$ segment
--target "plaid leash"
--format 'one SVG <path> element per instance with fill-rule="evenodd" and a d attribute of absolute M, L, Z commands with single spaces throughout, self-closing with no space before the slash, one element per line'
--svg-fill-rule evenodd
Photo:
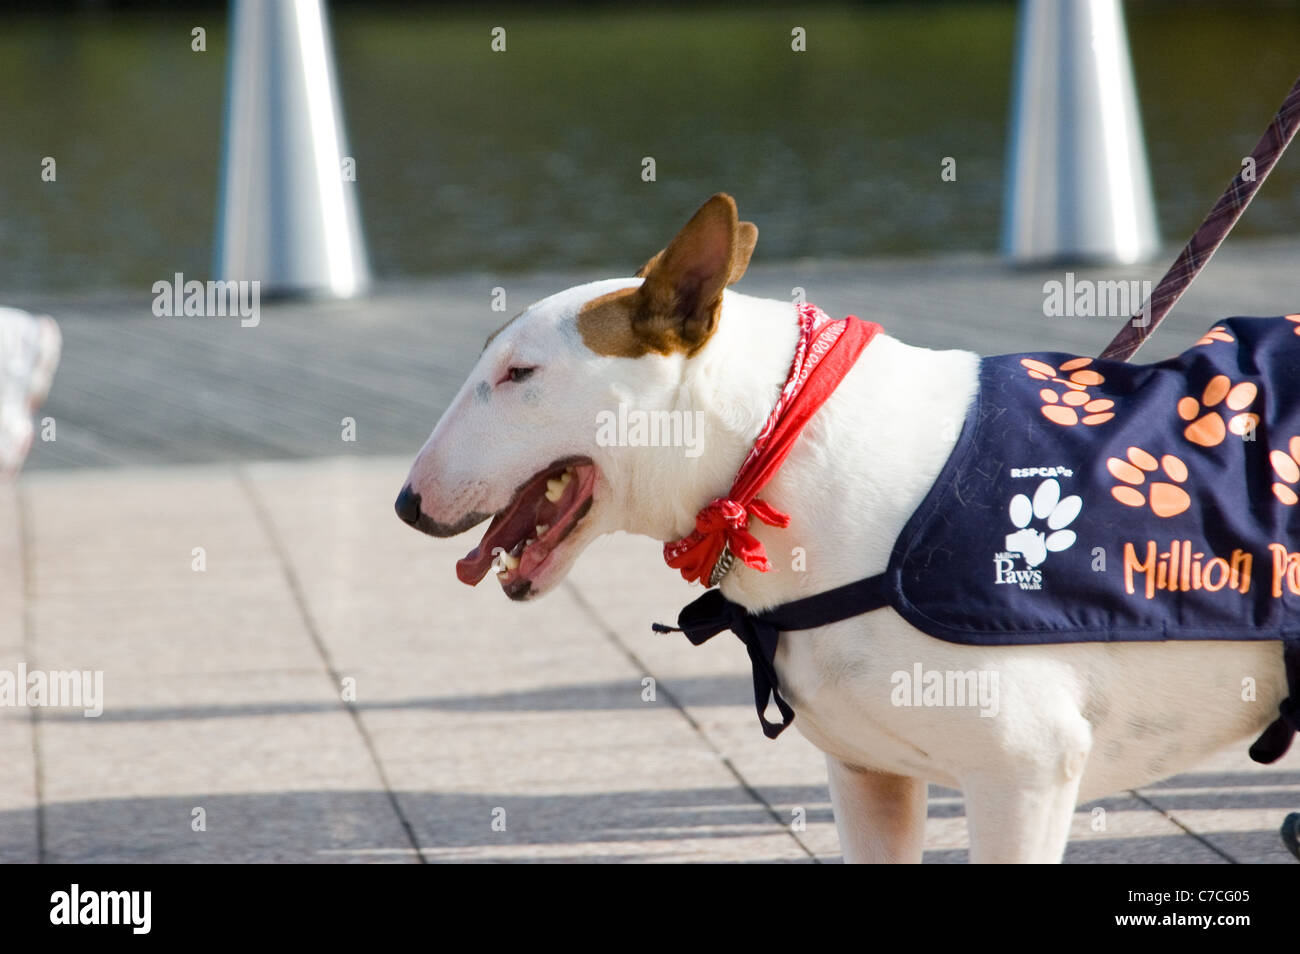
<path fill-rule="evenodd" d="M 1249 181 L 1244 177 L 1251 167 L 1245 164 L 1191 238 L 1137 315 L 1125 325 L 1101 354 L 1100 358 L 1124 361 L 1129 359 L 1153 332 L 1217 250 L 1241 216 L 1259 188 L 1300 127 L 1300 79 L 1298 79 L 1251 154 L 1254 175 Z"/>

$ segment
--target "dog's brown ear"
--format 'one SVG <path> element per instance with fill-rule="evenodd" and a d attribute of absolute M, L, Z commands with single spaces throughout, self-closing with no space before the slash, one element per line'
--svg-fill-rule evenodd
<path fill-rule="evenodd" d="M 634 273 L 634 277 L 644 277 L 654 266 L 663 254 L 663 249 L 649 259 Z"/>
<path fill-rule="evenodd" d="M 728 285 L 735 284 L 745 274 L 758 239 L 758 229 L 752 222 L 743 221 L 738 223 L 735 253 L 731 268 Z"/>
<path fill-rule="evenodd" d="M 724 288 L 743 274 L 757 237 L 757 229 L 747 222 L 742 230 L 733 198 L 721 192 L 705 202 L 670 244 L 642 268 L 644 279 L 631 329 L 650 349 L 661 352 L 679 350 L 691 355 L 704 345 L 715 331 Z"/>
<path fill-rule="evenodd" d="M 667 247 L 653 257 L 635 274 L 645 279 L 639 287 L 620 289 L 589 301 L 580 308 L 576 323 L 586 346 L 599 355 L 634 358 L 650 353 L 667 354 L 680 352 L 692 355 L 705 345 L 716 329 L 724 289 L 744 275 L 759 232 L 752 223 L 738 221 L 735 201 L 728 195 L 720 193 L 707 200 Z"/>
<path fill-rule="evenodd" d="M 738 223 L 736 237 L 737 241 L 735 257 L 727 285 L 735 284 L 744 274 L 747 268 L 758 238 L 758 229 L 752 222 L 743 221 Z M 634 277 L 644 277 L 655 265 L 663 254 L 663 249 L 649 259 L 634 273 Z"/>

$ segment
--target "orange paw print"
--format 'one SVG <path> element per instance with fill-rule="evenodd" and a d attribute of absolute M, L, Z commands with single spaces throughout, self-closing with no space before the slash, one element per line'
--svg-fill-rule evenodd
<path fill-rule="evenodd" d="M 1065 426 L 1081 424 L 1092 426 L 1104 423 L 1115 416 L 1111 410 L 1115 403 L 1108 399 L 1094 399 L 1085 389 L 1103 383 L 1104 377 L 1096 371 L 1086 367 L 1093 359 L 1081 356 L 1064 362 L 1058 370 L 1045 362 L 1027 358 L 1020 360 L 1030 377 L 1064 386 L 1066 390 L 1062 393 L 1046 386 L 1038 392 L 1044 404 L 1041 409 L 1044 416 L 1055 423 Z"/>
<path fill-rule="evenodd" d="M 1113 497 L 1122 504 L 1132 507 L 1142 507 L 1149 504 L 1151 511 L 1160 517 L 1167 518 L 1181 514 L 1189 508 L 1192 499 L 1180 485 L 1187 480 L 1188 472 L 1185 462 L 1173 455 L 1165 454 L 1158 463 L 1154 456 L 1139 448 L 1130 446 L 1127 450 L 1127 460 L 1110 456 L 1107 461 L 1107 468 L 1114 477 L 1124 483 L 1111 489 Z M 1147 484 L 1147 474 L 1153 474 L 1160 468 L 1173 483 L 1155 480 Z M 1139 488 L 1145 484 L 1147 488 L 1145 493 Z"/>
<path fill-rule="evenodd" d="M 1289 444 L 1289 451 L 1273 450 L 1270 454 L 1270 461 L 1279 480 L 1272 485 L 1273 494 L 1285 505 L 1292 506 L 1300 502 L 1300 497 L 1290 485 L 1300 483 L 1300 437 L 1291 437 Z"/>
<path fill-rule="evenodd" d="M 1296 323 L 1296 327 L 1293 330 L 1296 335 L 1300 335 L 1300 314 L 1285 315 L 1286 320 Z"/>
<path fill-rule="evenodd" d="M 1198 346 L 1211 344 L 1215 342 L 1222 342 L 1231 343 L 1236 341 L 1224 326 L 1219 325 L 1210 329 L 1202 338 L 1198 340 L 1194 346 Z M 1300 320 L 1300 316 L 1297 316 L 1297 320 Z M 1300 329 L 1296 332 L 1300 335 Z"/>
<path fill-rule="evenodd" d="M 1217 375 L 1208 382 L 1200 400 L 1190 396 L 1182 398 L 1177 405 L 1178 414 L 1183 420 L 1191 422 L 1184 429 L 1184 435 L 1189 441 L 1204 447 L 1213 447 L 1223 442 L 1228 431 L 1239 436 L 1252 432 L 1260 419 L 1255 413 L 1237 413 L 1228 420 L 1226 426 L 1217 406 L 1224 402 L 1230 411 L 1241 411 L 1253 404 L 1258 395 L 1258 387 L 1250 382 L 1242 382 L 1233 387 L 1227 375 Z"/>

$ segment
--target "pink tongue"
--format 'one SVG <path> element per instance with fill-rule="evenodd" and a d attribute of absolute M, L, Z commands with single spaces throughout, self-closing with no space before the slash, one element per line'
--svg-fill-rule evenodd
<path fill-rule="evenodd" d="M 540 522 L 555 525 L 567 518 L 576 505 L 577 493 L 571 490 L 563 500 L 570 500 L 565 510 L 546 501 L 544 496 L 547 474 L 543 473 L 535 477 L 533 481 L 520 492 L 512 508 L 494 518 L 477 547 L 456 563 L 456 570 L 459 580 L 474 587 L 487 575 L 495 560 L 494 551 L 497 547 L 510 551 L 521 541 L 533 535 L 534 527 Z M 531 571 L 549 552 L 549 548 L 535 547 L 526 552 L 517 572 L 522 576 Z"/>
<path fill-rule="evenodd" d="M 541 491 L 543 484 L 541 478 L 522 491 L 512 508 L 493 519 L 478 546 L 457 563 L 457 576 L 463 582 L 472 586 L 477 585 L 487 574 L 495 559 L 494 550 L 498 548 L 510 551 L 521 541 L 531 535 L 537 521 L 537 512 L 542 500 Z"/>
<path fill-rule="evenodd" d="M 488 550 L 485 556 L 481 545 L 472 551 L 466 557 L 458 561 L 456 565 L 456 572 L 460 581 L 471 586 L 477 585 L 486 575 L 492 564 L 492 556 Z"/>
<path fill-rule="evenodd" d="M 494 536 L 505 537 L 503 531 L 508 529 L 509 521 L 498 516 L 492 521 L 479 544 L 456 564 L 457 577 L 462 582 L 474 587 L 486 576 L 494 561 L 493 549 L 497 546 L 502 546 L 506 544 L 494 540 Z"/>

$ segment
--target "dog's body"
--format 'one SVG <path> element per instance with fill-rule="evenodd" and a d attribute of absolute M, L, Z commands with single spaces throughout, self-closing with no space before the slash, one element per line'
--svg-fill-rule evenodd
<path fill-rule="evenodd" d="M 1275 717 L 1287 687 L 1277 642 L 1082 643 L 1046 646 L 967 646 L 936 639 L 918 630 L 889 608 L 788 636 L 779 643 L 775 666 L 800 731 L 827 756 L 834 813 L 847 861 L 920 861 L 928 780 L 961 789 L 965 793 L 973 861 L 1059 861 L 1077 803 L 1175 774 L 1225 746 L 1256 734 Z M 599 534 L 621 529 L 668 542 L 691 531 L 697 510 L 729 487 L 786 379 L 797 334 L 790 303 L 752 298 L 723 288 L 742 274 L 754 241 L 727 198 L 715 196 L 641 278 L 617 279 L 568 290 L 536 304 L 495 336 L 418 458 L 398 508 L 407 521 L 438 535 L 461 531 L 518 503 L 538 465 L 582 459 L 573 470 L 590 503 L 555 503 L 580 513 L 523 580 L 506 572 L 502 584 L 516 599 L 537 594 L 559 580 L 583 546 Z M 756 612 L 884 571 L 897 535 L 939 476 L 958 435 L 943 423 L 962 420 L 977 391 L 979 358 L 970 352 L 921 350 L 879 334 L 810 423 L 761 497 L 791 516 L 789 529 L 752 525 L 777 569 L 764 574 L 738 562 L 720 584 L 725 597 Z M 600 447 L 593 423 L 598 412 L 629 400 L 652 410 L 703 410 L 703 455 L 692 460 L 664 447 Z M 899 707 L 891 698 L 891 676 L 919 664 L 926 670 L 999 672 L 999 715 L 986 719 L 973 707 Z M 1241 703 L 1242 674 L 1258 679 L 1256 703 Z M 802 546 L 806 572 L 791 572 L 789 553 Z"/>

